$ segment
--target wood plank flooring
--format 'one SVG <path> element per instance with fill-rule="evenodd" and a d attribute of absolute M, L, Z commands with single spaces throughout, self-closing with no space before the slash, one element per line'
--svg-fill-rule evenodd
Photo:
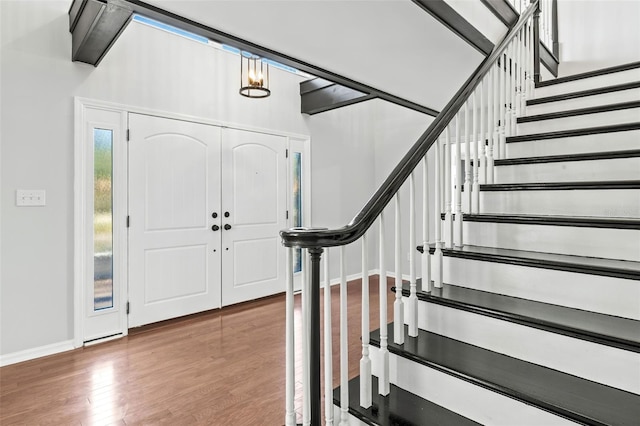
<path fill-rule="evenodd" d="M 284 294 L 169 322 L 135 332 L 122 339 L 0 368 L 0 425 L 163 425 L 282 425 L 284 417 L 285 321 L 285 303 Z M 353 281 L 348 284 L 349 326 L 349 378 L 358 376 L 358 364 L 361 356 L 360 319 L 361 281 Z M 334 386 L 339 384 L 339 286 L 333 286 L 332 291 L 333 349 Z M 296 409 L 301 422 L 300 296 L 296 296 L 297 395 Z M 379 328 L 378 304 L 379 300 L 377 276 L 370 279 L 371 330 Z M 388 321 L 392 320 L 393 294 L 388 293 Z"/>

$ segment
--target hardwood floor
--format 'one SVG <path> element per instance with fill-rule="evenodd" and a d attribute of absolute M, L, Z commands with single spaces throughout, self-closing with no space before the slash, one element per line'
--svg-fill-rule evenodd
<path fill-rule="evenodd" d="M 132 424 L 211 425 L 282 425 L 284 417 L 285 315 L 284 294 L 179 320 L 141 330 L 121 339 L 35 360 L 0 368 L 0 425 L 128 425 Z M 360 311 L 361 289 L 360 281 L 353 281 L 348 284 L 349 358 L 350 378 L 358 375 L 358 365 L 361 354 L 360 329 Z M 332 288 L 333 349 L 334 386 L 339 384 L 339 285 Z M 301 421 L 300 297 L 296 295 L 297 395 L 296 410 Z M 378 278 L 373 276 L 370 281 L 371 330 L 379 328 L 378 297 Z M 388 321 L 392 320 L 393 293 L 388 292 Z"/>

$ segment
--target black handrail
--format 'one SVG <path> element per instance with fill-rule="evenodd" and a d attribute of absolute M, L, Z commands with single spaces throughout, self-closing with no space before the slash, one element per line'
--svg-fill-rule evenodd
<path fill-rule="evenodd" d="M 534 0 L 525 12 L 521 14 L 519 20 L 508 32 L 499 45 L 494 48 L 492 52 L 478 67 L 405 156 L 401 160 L 381 186 L 349 224 L 341 228 L 324 230 L 296 228 L 280 231 L 283 245 L 287 247 L 313 248 L 320 247 L 331 247 L 345 245 L 355 241 L 363 235 L 374 222 L 420 162 L 429 149 L 442 133 L 496 61 L 503 53 L 525 23 L 538 9 L 540 0 Z"/>

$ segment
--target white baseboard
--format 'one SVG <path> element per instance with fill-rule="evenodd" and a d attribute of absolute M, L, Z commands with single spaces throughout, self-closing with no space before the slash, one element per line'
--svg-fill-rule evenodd
<path fill-rule="evenodd" d="M 68 351 L 75 349 L 72 339 L 66 341 L 60 342 L 29 349 L 3 355 L 0 355 L 0 367 L 30 360 L 46 356 Z"/>

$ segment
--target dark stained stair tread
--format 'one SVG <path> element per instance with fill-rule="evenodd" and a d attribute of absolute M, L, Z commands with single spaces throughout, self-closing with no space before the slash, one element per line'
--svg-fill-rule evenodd
<path fill-rule="evenodd" d="M 465 245 L 464 247 L 448 248 L 443 249 L 444 256 L 497 263 L 511 264 L 515 265 L 598 275 L 635 280 L 640 280 L 640 262 L 621 260 L 539 252 L 479 246 Z M 433 254 L 435 250 L 433 243 L 430 247 L 430 253 Z M 418 246 L 418 250 L 422 252 L 422 246 Z"/>
<path fill-rule="evenodd" d="M 442 426 L 453 425 L 468 426 L 480 424 L 391 384 L 389 396 L 382 396 L 378 394 L 378 379 L 373 375 L 372 380 L 372 406 L 366 410 L 360 406 L 360 383 L 359 376 L 349 381 L 349 413 L 369 425 L 392 426 Z M 340 387 L 334 389 L 334 404 L 340 406 Z M 334 417 L 334 424 L 338 424 L 339 420 Z"/>
<path fill-rule="evenodd" d="M 440 289 L 434 288 L 431 293 L 419 291 L 418 298 L 423 301 L 434 303 L 536 328 L 592 342 L 635 352 L 640 352 L 640 321 L 530 300 L 446 284 Z M 403 295 L 409 296 L 409 286 L 405 285 L 403 289 Z"/>
<path fill-rule="evenodd" d="M 640 149 L 634 150 L 614 151 L 576 154 L 555 155 L 547 156 L 529 157 L 502 159 L 498 159 L 494 161 L 494 166 L 508 166 L 530 164 L 564 162 L 587 161 L 602 160 L 640 157 Z M 640 169 L 638 173 L 640 177 Z"/>
<path fill-rule="evenodd" d="M 627 229 L 640 230 L 640 219 L 630 218 L 613 218 L 591 217 L 560 216 L 548 215 L 528 215 L 506 214 L 465 214 L 463 216 L 463 220 L 467 222 L 483 222 L 498 223 L 521 224 L 559 226 L 598 228 Z"/>
<path fill-rule="evenodd" d="M 608 86 L 585 90 L 577 91 L 556 95 L 531 99 L 527 100 L 527 105 L 536 105 L 553 102 L 590 96 L 615 92 L 640 88 L 640 81 L 636 82 L 632 82 Z"/>
<path fill-rule="evenodd" d="M 570 110 L 547 113 L 534 115 L 530 115 L 517 118 L 517 123 L 526 123 L 533 122 L 556 119 L 592 114 L 636 108 L 640 108 L 640 101 L 631 101 L 629 102 L 625 102 L 613 104 L 590 107 Z"/>
<path fill-rule="evenodd" d="M 602 134 L 629 131 L 637 130 L 640 129 L 640 122 L 634 122 L 632 123 L 619 124 L 585 128 L 575 129 L 536 133 L 513 136 L 508 136 L 506 139 L 506 143 L 512 143 L 532 141 L 570 137 L 583 136 L 597 134 Z M 606 140 L 603 136 L 603 148 L 606 148 Z"/>
<path fill-rule="evenodd" d="M 535 84 L 536 88 L 549 86 L 563 83 L 573 81 L 604 75 L 611 74 L 617 72 L 625 71 L 633 69 L 640 68 L 640 62 L 630 62 L 632 63 L 623 64 L 577 74 L 570 75 L 562 77 L 539 82 Z"/>
<path fill-rule="evenodd" d="M 401 345 L 393 344 L 393 324 L 388 325 L 388 349 L 392 353 L 458 378 L 580 423 L 592 425 L 636 425 L 640 416 L 640 396 L 621 390 L 501 354 L 419 329 L 418 338 L 409 337 L 405 329 L 405 343 Z M 371 333 L 371 344 L 380 347 L 379 329 Z"/>
<path fill-rule="evenodd" d="M 640 180 L 625 180 L 623 181 L 588 181 L 566 182 L 546 182 L 524 183 L 480 184 L 480 191 L 513 191 L 542 190 L 546 191 L 553 190 L 596 190 L 601 189 L 605 190 L 618 189 L 640 189 Z"/>

